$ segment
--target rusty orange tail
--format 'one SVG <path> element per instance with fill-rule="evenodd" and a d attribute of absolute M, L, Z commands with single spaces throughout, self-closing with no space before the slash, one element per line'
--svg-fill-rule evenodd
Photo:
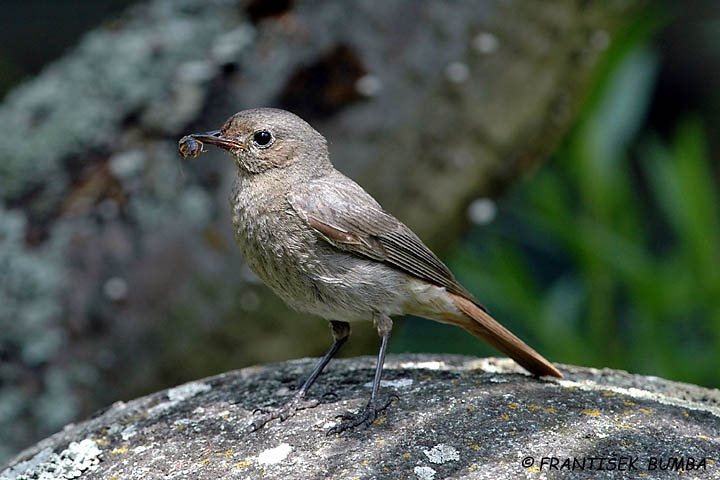
<path fill-rule="evenodd" d="M 532 374 L 539 376 L 550 376 L 562 378 L 562 374 L 547 360 L 495 320 L 483 309 L 471 301 L 455 294 L 447 292 L 459 310 L 469 317 L 474 321 L 461 323 L 456 320 L 449 319 L 449 321 L 463 328 L 474 335 L 482 339 L 496 349 L 513 359 Z"/>

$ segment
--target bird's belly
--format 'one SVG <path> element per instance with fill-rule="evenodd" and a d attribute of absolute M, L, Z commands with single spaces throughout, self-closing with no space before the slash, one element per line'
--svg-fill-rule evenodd
<path fill-rule="evenodd" d="M 383 313 L 390 316 L 402 314 L 406 303 L 409 277 L 405 274 L 384 264 L 337 251 L 321 252 L 320 256 L 296 249 L 269 250 L 258 245 L 254 248 L 240 245 L 246 260 L 253 271 L 280 297 L 294 309 L 333 320 L 350 321 L 372 320 L 374 313 Z"/>
<path fill-rule="evenodd" d="M 318 315 L 326 319 L 346 321 L 372 320 L 374 313 L 383 313 L 390 316 L 402 314 L 410 292 L 409 283 L 412 277 L 385 264 L 341 251 L 320 238 L 295 215 L 285 208 L 265 209 L 261 212 L 257 207 L 258 201 L 235 202 L 233 220 L 237 244 L 251 269 L 279 296 L 294 309 Z"/>
<path fill-rule="evenodd" d="M 324 262 L 325 267 L 323 272 L 312 279 L 311 306 L 305 310 L 326 318 L 347 321 L 372 320 L 374 313 L 382 313 L 389 316 L 404 314 L 404 305 L 407 300 L 407 286 L 409 278 L 406 274 L 381 263 L 345 254 L 336 254 L 334 260 L 328 263 Z"/>

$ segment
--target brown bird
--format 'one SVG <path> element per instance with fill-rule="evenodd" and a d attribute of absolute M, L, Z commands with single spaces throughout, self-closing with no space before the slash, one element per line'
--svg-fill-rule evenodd
<path fill-rule="evenodd" d="M 237 175 L 230 199 L 235 238 L 249 266 L 277 294 L 293 308 L 329 319 L 334 342 L 296 394 L 284 407 L 265 413 L 253 422 L 251 429 L 258 429 L 273 418 L 286 419 L 300 409 L 315 406 L 319 402 L 305 398 L 307 392 L 330 360 L 349 337 L 351 321 L 373 321 L 382 340 L 370 399 L 365 409 L 357 414 L 347 414 L 329 433 L 337 433 L 361 424 L 369 425 L 390 402 L 378 400 L 378 392 L 393 316 L 411 314 L 461 327 L 510 357 L 534 375 L 562 377 L 561 373 L 548 361 L 491 317 L 487 311 L 438 258 L 407 226 L 387 212 L 361 187 L 332 166 L 324 137 L 302 119 L 287 111 L 265 108 L 242 111 L 229 118 L 220 130 L 187 136 L 180 140 L 180 152 L 185 156 L 197 157 L 202 151 L 203 143 L 214 145 L 230 153 L 237 165 Z"/>

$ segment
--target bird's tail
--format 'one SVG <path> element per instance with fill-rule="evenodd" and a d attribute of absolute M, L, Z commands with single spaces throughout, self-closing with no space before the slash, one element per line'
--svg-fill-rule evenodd
<path fill-rule="evenodd" d="M 458 309 L 473 321 L 460 320 L 456 317 L 442 319 L 443 320 L 461 327 L 476 336 L 482 339 L 496 349 L 513 359 L 532 374 L 539 376 L 550 376 L 562 378 L 562 374 L 552 364 L 495 320 L 483 309 L 471 301 L 455 294 L 447 292 Z"/>

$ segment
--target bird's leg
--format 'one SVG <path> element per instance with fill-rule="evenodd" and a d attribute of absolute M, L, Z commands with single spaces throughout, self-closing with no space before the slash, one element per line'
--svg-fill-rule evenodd
<path fill-rule="evenodd" d="M 320 375 L 329 362 L 348 339 L 351 331 L 349 323 L 338 321 L 330 321 L 330 324 L 334 341 L 329 350 L 316 365 L 310 375 L 290 401 L 280 408 L 265 412 L 253 421 L 249 427 L 251 432 L 259 429 L 271 420 L 278 418 L 283 421 L 294 415 L 297 411 L 317 406 L 319 402 L 316 400 L 306 400 L 305 395 Z"/>
<path fill-rule="evenodd" d="M 374 322 L 381 337 L 381 344 L 376 367 L 370 398 L 364 410 L 360 413 L 355 414 L 348 412 L 340 416 L 342 422 L 328 430 L 328 435 L 333 434 L 339 434 L 347 430 L 361 425 L 368 426 L 377 418 L 377 414 L 385 409 L 391 404 L 393 397 L 392 397 L 378 404 L 378 395 L 383 367 L 392 325 L 392 320 L 387 316 L 383 314 L 376 314 L 374 318 Z"/>

